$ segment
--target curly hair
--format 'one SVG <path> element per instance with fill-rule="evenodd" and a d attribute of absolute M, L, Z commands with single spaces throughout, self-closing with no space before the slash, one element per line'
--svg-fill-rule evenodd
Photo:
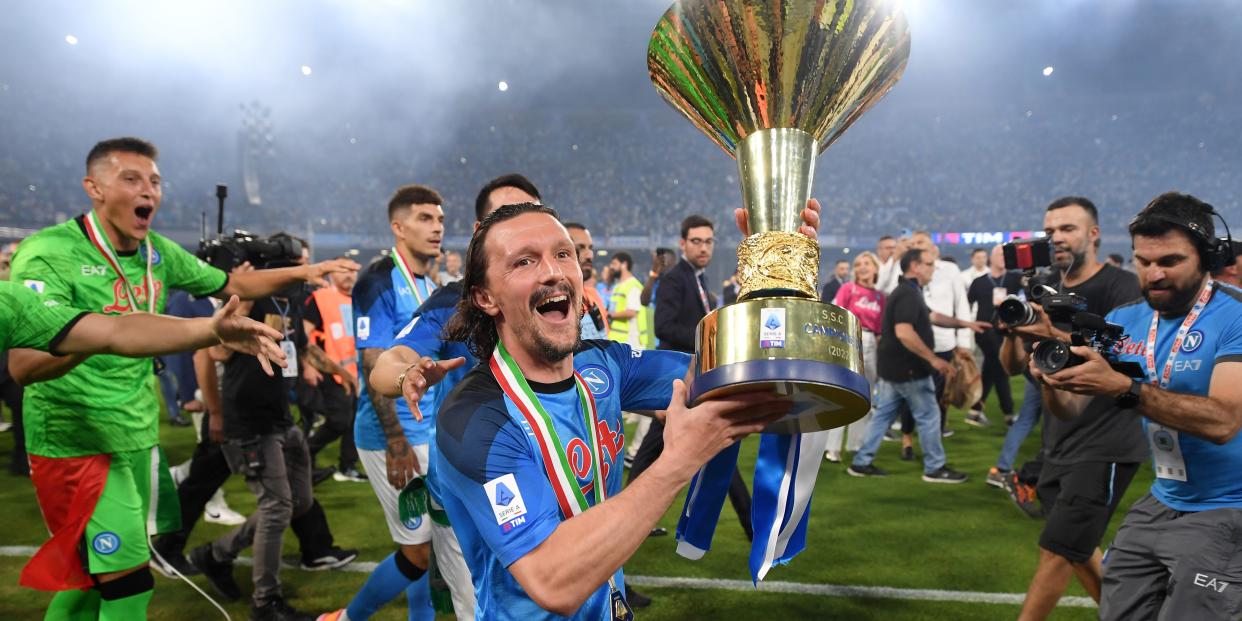
<path fill-rule="evenodd" d="M 482 219 L 474 233 L 467 249 L 464 272 L 461 280 L 462 298 L 457 304 L 454 314 L 445 328 L 446 340 L 464 342 L 472 354 L 480 361 L 486 361 L 491 355 L 499 339 L 494 319 L 475 305 L 472 298 L 473 291 L 486 285 L 487 260 L 485 250 L 486 239 L 491 229 L 497 224 L 527 213 L 544 213 L 560 221 L 557 212 L 551 208 L 533 203 L 520 203 L 502 206 Z"/>

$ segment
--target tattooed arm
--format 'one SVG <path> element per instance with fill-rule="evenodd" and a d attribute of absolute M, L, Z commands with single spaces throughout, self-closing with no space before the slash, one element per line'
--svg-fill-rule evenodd
<path fill-rule="evenodd" d="M 316 345 L 308 343 L 305 349 L 305 359 L 308 364 L 321 371 L 341 378 L 343 387 L 347 395 L 357 394 L 357 380 L 341 365 L 327 356 L 323 349 Z"/>
<path fill-rule="evenodd" d="M 368 397 L 387 440 L 386 450 L 387 478 L 394 488 L 401 489 L 413 478 L 419 469 L 418 461 L 399 421 L 394 400 L 381 394 L 375 390 L 368 390 Z M 377 348 L 365 348 L 361 350 L 362 377 L 369 377 L 383 351 Z"/>

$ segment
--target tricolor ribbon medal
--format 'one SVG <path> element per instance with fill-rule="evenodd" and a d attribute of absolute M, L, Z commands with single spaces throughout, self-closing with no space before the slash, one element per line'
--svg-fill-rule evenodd
<path fill-rule="evenodd" d="M 123 283 L 130 302 L 130 312 L 138 312 L 138 298 L 137 293 L 125 273 L 107 235 L 98 220 L 96 213 L 93 209 L 86 215 L 85 222 L 88 237 L 93 245 L 103 256 L 107 262 Z M 155 313 L 155 290 L 152 269 L 154 253 L 149 236 L 144 239 L 146 254 L 146 269 L 143 283 L 146 288 L 147 296 L 147 312 Z"/>
<path fill-rule="evenodd" d="M 396 247 L 392 247 L 391 252 L 394 262 L 410 289 L 416 301 L 418 306 L 422 305 L 425 299 L 418 289 L 413 273 L 399 252 Z M 433 284 L 427 281 L 426 286 L 428 293 L 434 288 Z"/>
<path fill-rule="evenodd" d="M 567 455 L 556 431 L 553 420 L 531 388 L 517 364 L 502 343 L 498 343 L 489 363 L 490 369 L 508 399 L 512 401 L 533 433 L 543 461 L 546 473 L 565 519 L 569 519 L 585 511 L 588 507 L 586 498 L 575 477 L 569 476 L 572 472 Z M 596 431 L 598 427 L 598 416 L 596 404 L 581 375 L 575 369 L 573 376 L 585 427 L 585 435 L 589 440 L 589 458 L 593 471 L 593 490 L 597 506 L 606 499 L 605 483 L 603 479 L 603 456 Z M 615 621 L 627 621 L 633 618 L 633 613 L 617 586 L 614 577 L 610 577 L 609 612 Z"/>

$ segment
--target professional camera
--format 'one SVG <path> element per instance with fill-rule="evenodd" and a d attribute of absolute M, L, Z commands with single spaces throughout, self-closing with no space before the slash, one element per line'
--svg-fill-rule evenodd
<path fill-rule="evenodd" d="M 199 247 L 196 253 L 198 258 L 215 267 L 227 272 L 247 261 L 256 269 L 266 269 L 296 265 L 301 259 L 301 248 L 296 239 L 286 233 L 278 233 L 266 238 L 257 237 L 244 230 L 235 230 L 231 237 L 226 237 L 223 232 L 225 201 L 228 195 L 228 185 L 217 184 L 215 193 L 218 203 L 218 211 L 215 240 L 207 237 L 207 215 L 203 212 L 202 231 Z"/>
<path fill-rule="evenodd" d="M 257 237 L 243 230 L 236 230 L 231 237 L 220 236 L 215 239 L 201 239 L 197 254 L 199 258 L 211 265 L 227 272 L 247 261 L 257 269 L 266 269 L 296 265 L 301 260 L 301 251 L 299 243 L 289 234 L 279 233 L 266 238 Z"/>
<path fill-rule="evenodd" d="M 1044 269 L 1052 265 L 1051 243 L 1046 237 L 1032 240 L 1025 239 L 1013 241 L 1002 246 L 1006 270 L 1023 270 L 1023 295 L 1009 295 L 997 306 L 996 313 L 998 319 L 1009 326 L 1022 326 L 1034 324 L 1038 317 L 1030 302 L 1043 304 L 1043 300 L 1046 295 L 1056 293 L 1056 288 L 1050 284 L 1053 277 Z"/>
<path fill-rule="evenodd" d="M 1051 374 L 1085 362 L 1083 358 L 1071 352 L 1070 346 L 1087 346 L 1101 354 L 1109 363 L 1112 368 L 1128 376 L 1138 378 L 1144 377 L 1142 366 L 1134 362 L 1119 362 L 1112 351 L 1115 344 L 1125 336 L 1123 327 L 1106 321 L 1098 315 L 1082 311 L 1073 314 L 1071 337 L 1070 343 L 1057 339 L 1044 340 L 1037 344 L 1032 354 L 1035 364 L 1043 374 Z"/>

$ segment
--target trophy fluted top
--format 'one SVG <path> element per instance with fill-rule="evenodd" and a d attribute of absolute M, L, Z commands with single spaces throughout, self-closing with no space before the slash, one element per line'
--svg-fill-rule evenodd
<path fill-rule="evenodd" d="M 909 53 L 910 39 L 907 21 L 894 0 L 679 0 L 660 18 L 648 47 L 648 73 L 660 94 L 732 157 L 745 137 L 757 130 L 794 127 L 814 137 L 817 154 L 835 141 L 851 124 L 889 91 L 903 73 Z"/>

